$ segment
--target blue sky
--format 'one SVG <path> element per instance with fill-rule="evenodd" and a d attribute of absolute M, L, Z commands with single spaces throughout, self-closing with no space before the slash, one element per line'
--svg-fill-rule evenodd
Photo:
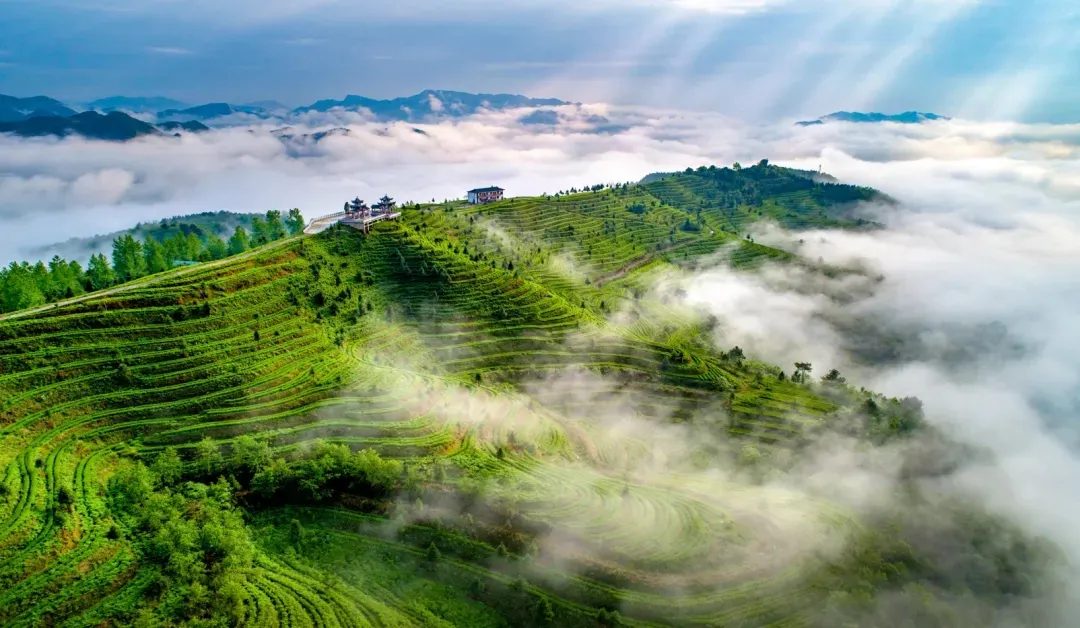
<path fill-rule="evenodd" d="M 707 109 L 750 119 L 815 116 L 839 109 L 897 111 L 915 109 L 973 118 L 1063 122 L 1080 119 L 1080 18 L 1072 3 L 1061 0 L 530 0 L 385 1 L 351 0 L 0 0 L 0 93 L 20 95 L 46 94 L 74 102 L 112 95 L 164 95 L 190 102 L 278 100 L 291 105 L 353 93 L 382 98 L 409 94 L 426 88 L 517 92 L 579 100 Z"/>

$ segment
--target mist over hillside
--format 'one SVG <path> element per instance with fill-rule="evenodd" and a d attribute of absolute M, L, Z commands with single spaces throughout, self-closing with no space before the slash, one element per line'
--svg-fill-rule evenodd
<path fill-rule="evenodd" d="M 299 206 L 308 218 L 339 211 L 345 199 L 392 197 L 437 205 L 365 240 L 346 231 L 258 253 L 241 282 L 205 269 L 210 288 L 171 279 L 162 289 L 183 291 L 195 304 L 157 313 L 153 288 L 135 293 L 177 334 L 196 316 L 248 317 L 236 303 L 258 303 L 260 331 L 242 333 L 252 351 L 290 351 L 290 333 L 314 355 L 287 381 L 313 381 L 303 396 L 334 387 L 349 372 L 334 346 L 355 349 L 366 365 L 360 407 L 400 412 L 386 397 L 404 397 L 420 405 L 397 419 L 412 448 L 458 446 L 465 431 L 493 447 L 480 466 L 524 454 L 526 479 L 497 482 L 477 511 L 533 526 L 543 564 L 594 577 L 638 547 L 654 547 L 633 565 L 663 584 L 657 597 L 718 589 L 723 579 L 659 578 L 689 540 L 703 548 L 701 570 L 729 561 L 747 573 L 773 576 L 783 563 L 819 554 L 835 560 L 841 574 L 851 538 L 824 530 L 810 513 L 835 503 L 869 521 L 902 522 L 916 551 L 937 561 L 927 568 L 944 604 L 964 620 L 1000 627 L 1029 625 L 1036 606 L 1064 627 L 1077 591 L 1079 454 L 1080 332 L 1070 305 L 1080 301 L 1080 190 L 1074 182 L 1080 136 L 1073 127 L 940 120 L 931 125 L 826 124 L 753 126 L 715 115 L 593 105 L 559 107 L 553 124 L 523 123 L 520 112 L 487 112 L 440 123 L 384 123 L 349 114 L 314 112 L 283 141 L 274 125 L 257 124 L 176 138 L 145 137 L 125 144 L 0 137 L 0 251 L 6 260 L 24 259 L 41 245 L 215 207 L 244 213 Z M 897 398 L 896 424 L 922 412 L 933 433 L 867 450 L 851 434 L 869 408 L 862 399 L 829 430 L 785 459 L 784 448 L 744 449 L 725 435 L 744 428 L 721 417 L 771 412 L 776 397 L 738 394 L 766 383 L 806 426 L 852 401 L 824 384 L 808 393 L 786 381 L 810 364 L 815 381 L 835 368 L 855 392 L 863 387 Z M 764 160 L 815 180 L 871 187 L 882 192 L 853 199 L 844 227 L 862 219 L 883 229 L 823 228 L 741 188 L 729 209 L 722 167 L 752 168 Z M 990 511 L 1032 538 L 1048 538 L 1063 552 L 1067 591 L 1028 591 L 998 570 L 980 571 L 980 558 L 1042 555 L 1009 531 L 984 531 L 997 554 L 964 535 L 965 506 Z M 163 426 L 166 435 L 143 442 L 152 454 L 197 432 L 229 440 L 250 418 L 242 405 L 222 409 L 220 427 L 201 416 Z M 676 487 L 695 497 L 674 509 L 710 528 L 619 527 L 612 504 L 629 502 L 641 521 Z M 459 511 L 461 495 L 401 497 L 402 529 Z M 914 617 L 918 590 L 906 589 L 877 599 L 859 625 L 890 625 Z M 682 391 L 662 404 L 650 397 L 698 367 L 719 375 L 711 397 Z M 524 199 L 486 210 L 440 203 L 490 183 Z M 359 428 L 347 414 L 318 416 L 313 431 L 332 439 Z M 254 417 L 294 400 L 269 377 L 254 394 L 268 396 Z M 138 389 L 162 376 L 114 367 L 109 381 Z M 650 379 L 603 371 L 609 356 L 647 365 Z M 727 552 L 720 543 L 746 533 L 741 526 L 758 527 L 749 547 L 766 558 Z M 586 368 L 547 371 L 536 366 L 580 355 L 598 357 Z M 625 615 L 655 619 L 651 597 L 622 602 Z M 691 246 L 710 229 L 731 240 L 703 254 Z M 291 514 L 259 518 L 286 542 Z M 990 603 L 957 592 L 983 587 L 1008 593 Z M 552 326 L 551 336 L 499 333 L 506 320 L 512 329 Z M 176 357 L 180 366 L 210 347 L 187 342 Z M 592 546 L 588 527 L 612 532 L 613 546 Z M 467 291 L 463 277 L 487 282 L 488 302 Z M 689 463 L 706 455 L 747 464 L 694 467 Z M 784 473 L 752 477 L 761 454 Z M 281 313 L 302 306 L 319 313 L 299 324 Z M 524 495 L 523 514 L 497 508 L 512 494 Z M 289 447 L 295 425 L 283 423 L 274 446 Z M 587 195 L 576 194 L 598 183 L 632 183 Z M 541 569 L 520 568 L 528 583 L 544 582 Z M 993 586 L 964 579 L 973 574 L 995 573 Z M 596 134 L 597 115 L 622 130 Z M 732 263 L 744 249 L 756 251 L 746 268 Z M 278 271 L 303 281 L 278 290 Z M 810 624 L 827 626 L 843 601 Z M 905 501 L 912 484 L 926 501 Z M 715 533 L 733 519 L 731 538 Z M 48 319 L 26 325 L 48 332 Z M 570 498 L 551 487 L 574 486 Z"/>

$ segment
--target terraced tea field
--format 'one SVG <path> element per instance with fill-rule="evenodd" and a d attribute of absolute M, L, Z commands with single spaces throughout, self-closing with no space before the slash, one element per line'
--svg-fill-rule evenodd
<path fill-rule="evenodd" d="M 284 241 L 242 257 L 177 273 L 0 322 L 0 624 L 13 626 L 208 625 L 277 626 L 810 626 L 828 593 L 822 584 L 831 572 L 814 551 L 865 531 L 851 512 L 801 493 L 754 480 L 754 456 L 793 455 L 845 408 L 816 387 L 791 383 L 773 369 L 719 352 L 694 314 L 634 292 L 655 272 L 706 258 L 745 267 L 792 257 L 723 232 L 723 212 L 704 206 L 703 229 L 684 229 L 708 193 L 686 175 L 643 186 L 549 198 L 516 198 L 485 207 L 432 206 L 406 212 L 400 223 L 377 224 L 369 235 L 343 227 Z M 778 197 L 769 202 L 797 213 L 806 198 Z"/>

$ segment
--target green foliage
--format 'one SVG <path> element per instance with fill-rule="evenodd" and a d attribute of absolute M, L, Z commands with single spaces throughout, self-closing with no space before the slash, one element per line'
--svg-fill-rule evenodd
<path fill-rule="evenodd" d="M 257 216 L 252 219 L 251 228 L 252 233 L 251 240 L 253 246 L 261 246 L 271 241 L 271 233 L 267 221 L 262 217 Z"/>
<path fill-rule="evenodd" d="M 143 246 L 143 254 L 145 259 L 143 268 L 145 274 L 155 274 L 163 272 L 171 267 L 171 261 L 167 261 L 165 248 L 155 240 L 149 239 Z"/>
<path fill-rule="evenodd" d="M 112 257 L 114 274 L 120 282 L 128 282 L 146 275 L 146 262 L 142 245 L 129 234 L 125 234 L 113 241 Z"/>
<path fill-rule="evenodd" d="M 231 487 L 223 480 L 211 485 L 189 483 L 173 488 L 168 487 L 160 476 L 155 480 L 155 472 L 137 462 L 122 468 L 110 484 L 110 495 L 134 530 L 136 542 L 142 546 L 147 560 L 159 565 L 158 604 L 152 615 L 157 621 L 207 619 L 236 608 L 237 588 L 243 582 L 255 556 L 254 547 L 241 513 L 233 503 Z"/>
<path fill-rule="evenodd" d="M 343 494 L 377 497 L 388 495 L 400 480 L 403 469 L 401 461 L 385 460 L 374 450 L 364 450 L 352 453 L 347 446 L 318 442 L 313 445 L 310 454 L 293 461 L 278 459 L 271 460 L 269 450 L 249 437 L 243 437 L 235 443 L 232 467 L 240 478 L 250 473 L 252 490 L 264 500 L 294 503 L 317 503 L 331 500 Z"/>
<path fill-rule="evenodd" d="M 274 241 L 286 237 L 287 233 L 285 224 L 283 221 L 281 212 L 278 210 L 269 210 L 266 215 L 266 221 L 267 237 L 268 241 Z"/>
<path fill-rule="evenodd" d="M 294 236 L 302 233 L 306 225 L 305 221 L 299 209 L 297 207 L 289 210 L 287 217 L 285 219 L 285 225 L 288 230 L 289 234 Z"/>
<path fill-rule="evenodd" d="M 121 234 L 112 242 L 112 263 L 101 253 L 90 255 L 88 267 L 84 270 L 79 263 L 54 256 L 48 265 L 12 262 L 8 267 L 0 269 L 0 313 L 13 312 L 80 296 L 89 291 L 99 291 L 124 283 L 169 270 L 179 263 L 207 262 L 246 252 L 252 246 L 243 226 L 238 226 L 228 244 L 212 232 L 207 232 L 195 225 L 163 223 L 160 228 L 146 231 L 146 241 L 141 243 L 130 233 Z M 265 220 L 259 218 L 265 242 L 284 238 L 298 223 L 303 230 L 303 220 L 298 210 L 291 210 L 288 219 L 283 220 L 281 213 L 271 210 Z"/>
<path fill-rule="evenodd" d="M 160 484 L 166 486 L 171 486 L 177 483 L 183 475 L 183 463 L 178 454 L 175 448 L 169 447 L 162 451 L 155 459 L 150 469 L 157 479 Z"/>
<path fill-rule="evenodd" d="M 116 276 L 106 257 L 102 254 L 94 254 L 90 259 L 87 274 L 87 278 L 90 284 L 90 289 L 95 290 L 103 290 L 113 285 L 116 281 Z"/>
<path fill-rule="evenodd" d="M 425 553 L 425 559 L 429 565 L 436 566 L 442 559 L 442 554 L 433 541 L 428 547 Z"/>
<path fill-rule="evenodd" d="M 228 245 L 228 255 L 237 255 L 247 251 L 250 247 L 250 241 L 247 232 L 242 226 L 238 226 L 230 238 Z"/>

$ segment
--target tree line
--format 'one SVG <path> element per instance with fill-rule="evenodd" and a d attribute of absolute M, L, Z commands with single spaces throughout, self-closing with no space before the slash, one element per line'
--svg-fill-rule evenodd
<path fill-rule="evenodd" d="M 111 261 L 104 253 L 92 254 L 85 269 L 78 261 L 65 259 L 57 255 L 47 262 L 13 262 L 0 270 L 0 313 L 12 312 L 72 298 L 165 271 L 180 265 L 217 260 L 242 253 L 252 248 L 302 232 L 306 224 L 299 209 L 293 208 L 284 215 L 278 209 L 252 219 L 250 234 L 240 225 L 227 241 L 213 234 L 202 237 L 193 232 L 179 233 L 159 240 L 150 235 L 142 243 L 130 234 L 120 235 L 112 241 Z"/>

